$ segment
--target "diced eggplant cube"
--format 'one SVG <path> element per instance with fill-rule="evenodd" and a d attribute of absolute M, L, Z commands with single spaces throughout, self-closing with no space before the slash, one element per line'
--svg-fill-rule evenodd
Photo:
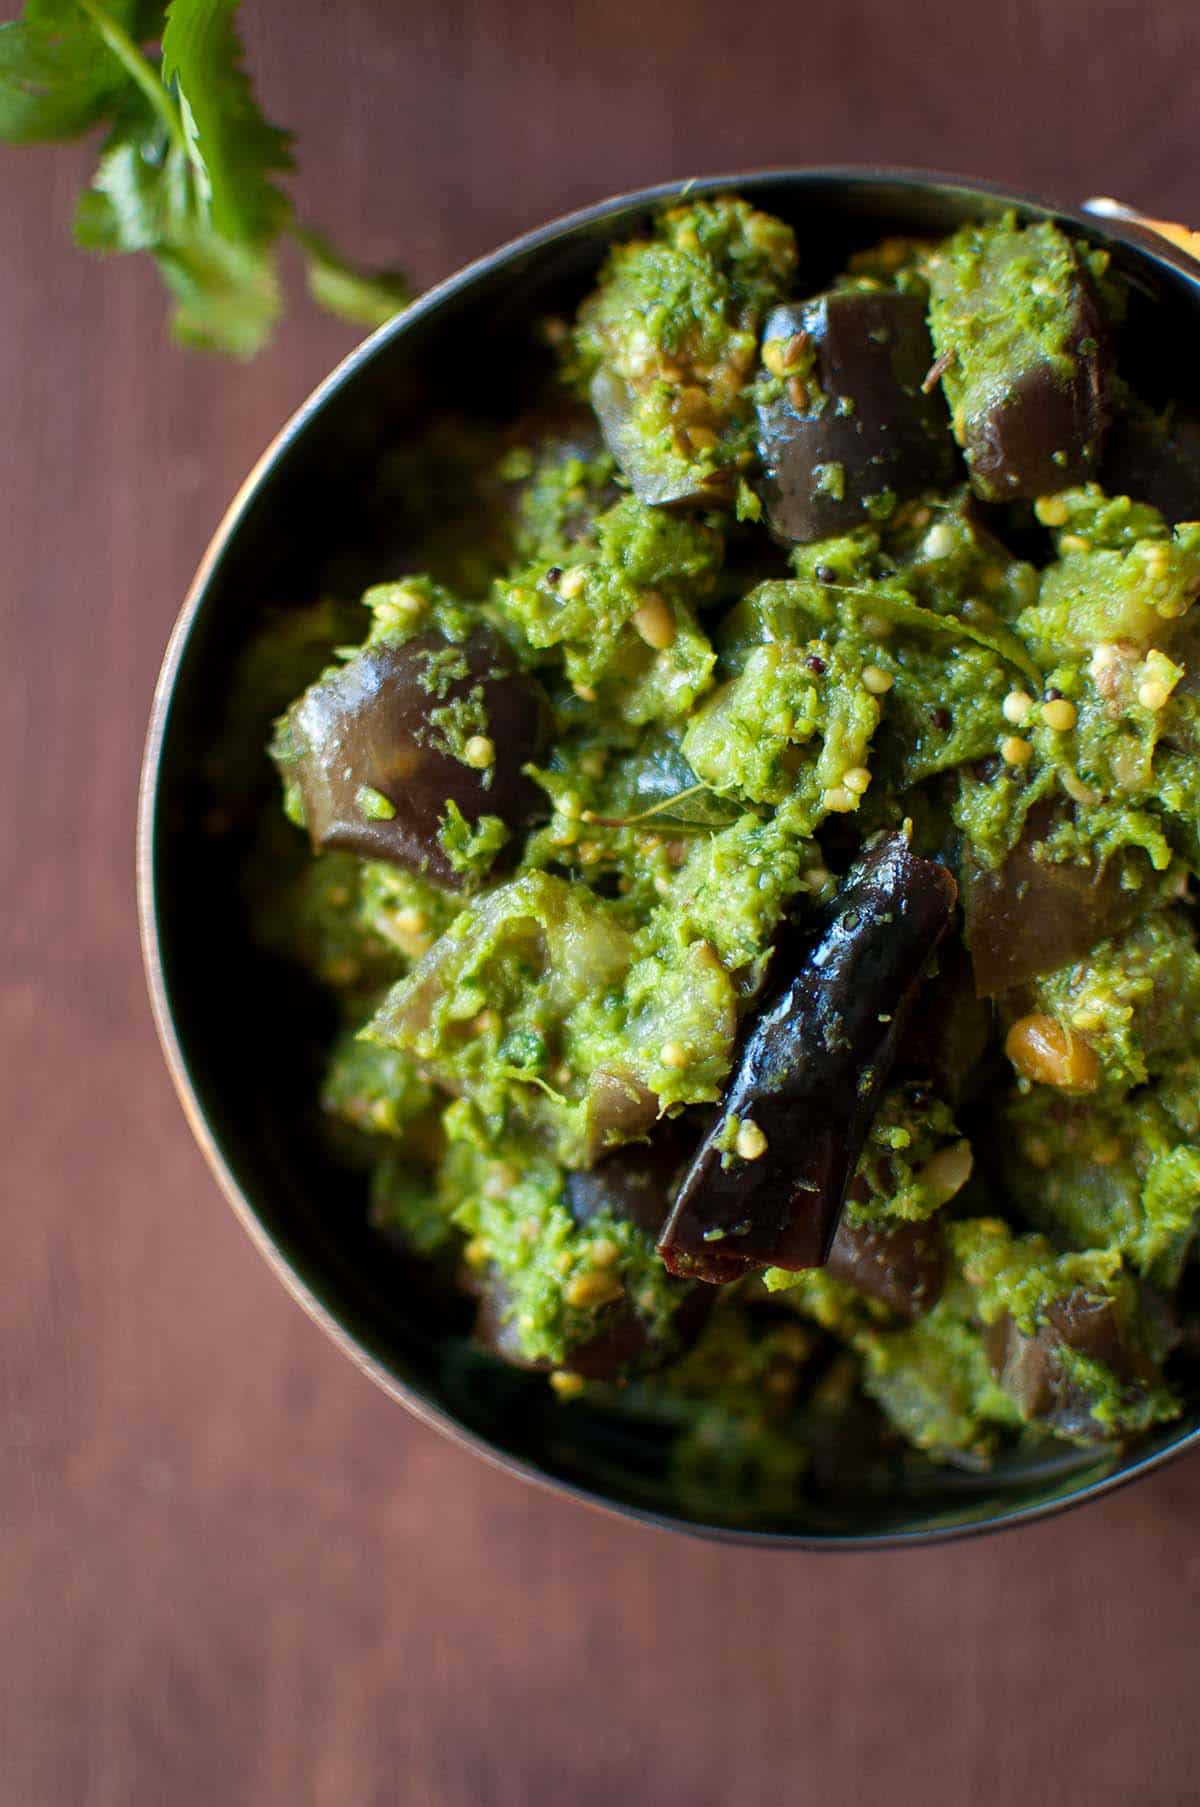
<path fill-rule="evenodd" d="M 760 385 L 758 443 L 768 521 L 777 538 L 790 543 L 806 543 L 843 533 L 888 511 L 891 502 L 952 481 L 956 459 L 945 405 L 940 394 L 921 389 L 933 358 L 923 303 L 916 295 L 853 288 L 833 291 L 806 303 L 777 307 L 768 318 L 763 350 L 770 376 Z"/>
<path fill-rule="evenodd" d="M 521 768 L 537 758 L 545 733 L 545 703 L 538 685 L 516 671 L 500 639 L 483 629 L 459 647 L 432 632 L 399 644 L 384 642 L 366 646 L 344 666 L 314 683 L 293 708 L 286 724 L 284 772 L 299 787 L 305 822 L 315 849 L 340 849 L 406 867 L 447 887 L 462 883 L 437 834 L 452 801 L 469 824 L 493 814 L 514 830 L 527 826 L 545 807 L 544 797 Z M 457 704 L 479 727 L 481 761 L 474 765 L 460 756 L 438 721 L 449 722 Z"/>
<path fill-rule="evenodd" d="M 1033 499 L 1084 482 L 1096 473 L 1108 418 L 1109 366 L 1106 325 L 1082 249 L 1047 220 L 1024 228 L 1010 214 L 997 221 L 966 226 L 929 261 L 930 321 L 937 364 L 974 491 L 987 502 Z"/>

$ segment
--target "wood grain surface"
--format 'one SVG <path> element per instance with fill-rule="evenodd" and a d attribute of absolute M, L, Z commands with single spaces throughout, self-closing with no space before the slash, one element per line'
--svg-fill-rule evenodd
<path fill-rule="evenodd" d="M 244 370 L 169 348 L 154 274 L 131 263 L 96 265 L 69 247 L 68 216 L 89 156 L 82 148 L 0 153 L 0 600 L 4 621 L 0 1130 L 6 1215 L 0 1411 L 0 1807 L 214 1807 L 246 1802 L 303 1807 L 717 1807 L 1182 1803 L 1196 1799 L 1200 1764 L 1200 1461 L 1187 1461 L 1096 1507 L 1014 1535 L 920 1553 L 822 1559 L 729 1551 L 611 1521 L 499 1475 L 405 1417 L 327 1345 L 252 1253 L 192 1145 L 154 1044 L 137 955 L 132 868 L 136 773 L 153 680 L 172 617 L 216 517 L 266 439 L 351 340 L 299 300 L 272 351 Z M 405 260 L 422 282 L 566 207 L 653 179 L 774 162 L 885 160 L 986 174 L 1067 198 L 1112 191 L 1157 212 L 1200 222 L 1196 0 L 841 0 L 841 5 L 617 0 L 247 0 L 251 57 L 272 112 L 300 131 L 302 205 L 362 253 Z"/>

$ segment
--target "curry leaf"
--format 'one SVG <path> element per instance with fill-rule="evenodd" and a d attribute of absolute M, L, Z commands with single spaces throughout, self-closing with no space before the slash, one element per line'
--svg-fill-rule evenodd
<path fill-rule="evenodd" d="M 692 833 L 726 826 L 737 819 L 742 812 L 737 805 L 698 781 L 688 788 L 654 802 L 635 813 L 609 817 L 589 810 L 583 813 L 583 820 L 600 826 L 628 827 L 652 821 L 655 826 L 681 833 Z"/>
<path fill-rule="evenodd" d="M 952 613 L 941 614 L 920 605 L 904 592 L 877 584 L 864 586 L 828 586 L 840 591 L 846 601 L 860 607 L 863 612 L 880 616 L 901 626 L 949 638 L 965 639 L 986 648 L 1021 672 L 1031 683 L 1041 686 L 1043 675 L 1024 642 L 1010 629 L 996 621 L 985 623 L 973 622 Z"/>

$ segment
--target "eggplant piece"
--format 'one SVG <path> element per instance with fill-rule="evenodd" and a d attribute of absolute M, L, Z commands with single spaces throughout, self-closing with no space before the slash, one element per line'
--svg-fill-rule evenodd
<path fill-rule="evenodd" d="M 459 1278 L 460 1289 L 478 1301 L 472 1337 L 476 1344 L 508 1365 L 529 1372 L 552 1372 L 552 1363 L 544 1359 L 532 1360 L 523 1354 L 517 1325 L 511 1310 L 511 1296 L 500 1274 L 493 1266 L 479 1273 L 463 1265 Z"/>
<path fill-rule="evenodd" d="M 549 708 L 537 683 L 516 671 L 504 644 L 486 627 L 458 646 L 431 631 L 401 644 L 382 642 L 364 647 L 345 666 L 316 682 L 293 707 L 284 725 L 280 763 L 286 777 L 298 785 L 314 849 L 337 848 L 404 867 L 452 889 L 463 883 L 438 841 L 438 827 L 452 801 L 470 824 L 486 814 L 498 816 L 514 831 L 528 827 L 546 808 L 545 797 L 522 771 L 527 762 L 536 761 L 545 739 Z M 494 759 L 481 770 L 465 763 L 451 753 L 430 715 L 470 701 L 493 746 Z"/>
<path fill-rule="evenodd" d="M 1146 408 L 1132 407 L 1117 418 L 1109 434 L 1100 475 L 1101 485 L 1108 494 L 1127 496 L 1155 507 L 1170 525 L 1200 519 L 1200 418 L 1175 415 L 1170 411 L 1159 417 Z"/>
<path fill-rule="evenodd" d="M 629 1304 L 619 1302 L 605 1311 L 595 1336 L 569 1353 L 562 1368 L 589 1380 L 616 1382 L 652 1372 L 683 1355 L 697 1339 L 711 1311 L 712 1295 L 706 1288 L 692 1287 L 680 1301 L 671 1320 L 670 1335 L 664 1340 L 655 1340 L 645 1319 Z"/>
<path fill-rule="evenodd" d="M 838 1225 L 827 1259 L 827 1271 L 911 1322 L 934 1306 L 942 1290 L 944 1260 L 939 1232 L 932 1222 L 907 1222 L 900 1220 L 886 1226 L 852 1226 L 844 1214 Z"/>
<path fill-rule="evenodd" d="M 922 976 L 953 915 L 957 888 L 946 868 L 914 854 L 904 834 L 883 835 L 867 848 L 806 934 L 775 952 L 779 976 L 753 1019 L 715 1126 L 704 1138 L 657 1245 L 670 1272 L 720 1285 L 753 1268 L 770 1264 L 797 1271 L 825 1263 L 863 1142 L 904 1033 Z M 748 1158 L 723 1152 L 732 1119 L 740 1125 L 738 1140 L 753 1151 Z"/>
<path fill-rule="evenodd" d="M 523 1355 L 516 1325 L 509 1313 L 509 1298 L 503 1283 L 493 1274 L 474 1284 L 479 1300 L 473 1332 L 473 1342 L 509 1365 L 530 1372 L 569 1372 L 590 1380 L 612 1382 L 650 1371 L 681 1353 L 684 1343 L 673 1338 L 667 1347 L 653 1344 L 646 1324 L 628 1305 L 618 1303 L 603 1314 L 600 1327 L 592 1338 L 574 1348 L 559 1367 L 546 1359 L 534 1361 Z"/>
<path fill-rule="evenodd" d="M 964 451 L 973 490 L 985 501 L 1033 500 L 1083 482 L 1096 473 L 1109 413 L 1110 366 L 1107 329 L 1092 282 L 1077 246 L 1049 221 L 1022 229 L 1011 214 L 991 223 L 966 226 L 929 261 L 930 322 L 938 370 L 951 408 L 955 436 Z"/>
<path fill-rule="evenodd" d="M 1054 804 L 1041 804 L 1031 811 L 1022 838 L 999 869 L 983 868 L 968 852 L 961 875 L 966 939 L 972 959 L 978 997 L 990 997 L 1076 961 L 1131 920 L 1140 908 L 1140 892 L 1122 888 L 1123 862 L 1111 858 L 1099 868 L 1040 860 L 1034 848 L 1055 826 Z"/>
<path fill-rule="evenodd" d="M 648 1143 L 627 1145 L 589 1169 L 573 1171 L 566 1176 L 565 1201 L 576 1223 L 584 1229 L 605 1216 L 634 1224 L 652 1238 L 658 1235 L 679 1181 L 695 1151 L 700 1125 L 690 1112 L 681 1118 L 661 1123 Z M 616 1300 L 601 1313 L 595 1336 L 571 1351 L 561 1368 L 589 1380 L 614 1381 L 645 1372 L 676 1358 L 695 1340 L 710 1310 L 713 1296 L 706 1288 L 682 1286 L 667 1342 L 654 1342 L 648 1324 L 628 1299 Z M 508 1316 L 506 1288 L 494 1267 L 480 1277 L 468 1271 L 463 1283 L 480 1298 L 474 1333 L 476 1341 L 509 1364 L 537 1371 L 551 1371 L 550 1362 L 531 1362 L 522 1355 L 516 1327 Z"/>
<path fill-rule="evenodd" d="M 591 1168 L 569 1172 L 566 1182 L 566 1202 L 575 1221 L 583 1228 L 605 1214 L 631 1223 L 657 1239 L 684 1172 L 694 1157 L 700 1135 L 700 1126 L 690 1114 L 660 1124 L 649 1142 L 626 1145 Z"/>
<path fill-rule="evenodd" d="M 994 1016 L 990 1002 L 976 994 L 971 958 L 962 942 L 956 938 L 943 942 L 938 952 L 938 969 L 922 986 L 919 1002 L 896 1058 L 896 1074 L 927 1082 L 951 1105 L 957 1105 L 970 1090 L 990 1045 Z"/>
<path fill-rule="evenodd" d="M 946 407 L 940 394 L 921 389 L 933 356 L 922 299 L 895 291 L 843 289 L 797 305 L 779 306 L 768 317 L 763 345 L 764 362 L 783 373 L 793 361 L 798 374 L 779 384 L 779 393 L 760 398 L 758 448 L 765 475 L 764 497 L 770 529 L 783 542 L 806 543 L 843 533 L 870 520 L 869 505 L 888 491 L 898 499 L 953 481 L 956 458 Z"/>
<path fill-rule="evenodd" d="M 587 542 L 598 516 L 621 499 L 623 493 L 614 476 L 606 473 L 605 448 L 593 410 L 572 400 L 555 397 L 521 417 L 506 438 L 509 448 L 530 454 L 531 474 L 521 481 L 504 483 L 505 501 L 518 559 L 531 560 L 555 555 L 561 547 Z M 554 481 L 571 462 L 582 467 L 580 482 L 567 489 Z M 553 506 L 547 506 L 544 495 L 548 484 L 558 492 Z M 536 504 L 531 517 L 526 511 L 532 499 Z"/>
<path fill-rule="evenodd" d="M 986 1332 L 985 1349 L 992 1372 L 1003 1389 L 1015 1400 L 1023 1416 L 1069 1436 L 1104 1436 L 1091 1416 L 1091 1399 L 1084 1389 L 1071 1383 L 1057 1359 L 1063 1350 L 1078 1352 L 1108 1367 L 1122 1383 L 1154 1378 L 1154 1368 L 1130 1348 L 1123 1335 L 1117 1302 L 1111 1298 L 1095 1297 L 1077 1287 L 1045 1307 L 1045 1321 L 1031 1334 L 1020 1331 L 1007 1312 Z"/>
<path fill-rule="evenodd" d="M 519 1333 L 510 1311 L 510 1296 L 503 1281 L 493 1268 L 481 1277 L 473 1274 L 463 1288 L 479 1298 L 472 1340 L 508 1365 L 532 1372 L 568 1372 L 589 1380 L 615 1382 L 653 1371 L 683 1354 L 699 1334 L 711 1308 L 713 1296 L 707 1288 L 693 1287 L 681 1297 L 666 1339 L 654 1339 L 649 1324 L 626 1299 L 615 1301 L 599 1314 L 595 1334 L 569 1351 L 561 1364 L 526 1358 L 521 1349 Z"/>
<path fill-rule="evenodd" d="M 1098 444 L 1106 424 L 1100 368 L 1095 356 L 1078 355 L 1072 377 L 1065 383 L 1049 365 L 1041 364 L 1015 374 L 1001 397 L 988 405 L 967 425 L 964 447 L 974 490 L 985 500 L 1035 499 L 1085 481 L 1094 473 Z M 1077 340 L 1084 343 L 1099 336 L 1098 317 L 1080 302 L 1075 332 Z"/>
<path fill-rule="evenodd" d="M 714 505 L 731 502 L 736 474 L 749 463 L 753 413 L 750 392 L 759 329 L 766 310 L 789 291 L 798 255 L 792 228 L 731 195 L 703 200 L 688 199 L 658 214 L 649 233 L 610 248 L 595 289 L 579 308 L 573 339 L 578 369 L 590 373 L 589 396 L 605 440 L 635 496 L 646 505 Z"/>
<path fill-rule="evenodd" d="M 697 1115 L 706 1123 L 712 1113 L 703 1111 L 660 1123 L 649 1142 L 625 1146 L 591 1168 L 570 1172 L 566 1180 L 566 1204 L 576 1222 L 583 1228 L 606 1216 L 631 1223 L 656 1238 L 669 1210 L 680 1179 L 694 1155 L 700 1130 Z M 651 1342 L 645 1321 L 624 1301 L 615 1303 L 595 1339 L 572 1352 L 564 1366 L 588 1379 L 613 1380 L 635 1372 L 645 1372 L 682 1353 L 698 1336 L 713 1302 L 708 1288 L 691 1287 L 683 1297 L 672 1320 L 670 1345 L 664 1348 Z"/>
<path fill-rule="evenodd" d="M 639 416 L 642 394 L 618 373 L 603 365 L 593 376 L 588 394 L 602 431 L 604 441 L 638 500 L 650 506 L 690 505 L 715 507 L 729 500 L 732 474 L 723 469 L 713 470 L 684 454 L 663 448 L 648 437 Z"/>

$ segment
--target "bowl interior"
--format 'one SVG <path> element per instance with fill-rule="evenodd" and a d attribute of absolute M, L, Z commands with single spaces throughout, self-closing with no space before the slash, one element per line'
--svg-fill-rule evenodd
<path fill-rule="evenodd" d="M 823 1542 L 945 1534 L 1034 1514 L 1151 1463 L 1196 1431 L 1200 1409 L 1131 1452 L 1061 1450 L 1005 1462 L 986 1476 L 931 1469 L 877 1489 L 859 1479 L 832 1480 L 795 1514 L 753 1512 L 729 1498 L 679 1497 L 666 1475 L 661 1444 L 617 1416 L 583 1404 L 559 1405 L 542 1380 L 504 1368 L 469 1345 L 469 1307 L 367 1230 L 362 1182 L 327 1159 L 314 1132 L 318 1054 L 327 1018 L 319 996 L 251 942 L 240 879 L 248 807 L 272 794 L 273 779 L 257 738 L 235 776 L 219 746 L 237 659 L 269 610 L 302 605 L 330 590 L 348 595 L 405 567 L 405 508 L 376 481 L 386 454 L 418 444 L 431 416 L 448 410 L 499 422 L 518 413 L 542 359 L 531 324 L 547 312 L 571 308 L 591 281 L 608 241 L 637 228 L 655 196 L 608 204 L 521 242 L 441 288 L 357 352 L 285 429 L 216 539 L 169 654 L 148 756 L 143 899 L 153 988 L 168 1052 L 199 1135 L 242 1216 L 289 1283 L 377 1379 L 419 1410 L 513 1464 L 600 1500 L 691 1527 L 744 1536 Z M 1008 203 L 992 191 L 901 176 L 815 172 L 758 176 L 697 185 L 703 190 L 735 186 L 797 227 L 805 282 L 818 287 L 855 248 L 889 232 L 941 233 Z M 1116 257 L 1135 282 L 1124 364 L 1146 392 L 1160 396 L 1190 361 L 1169 356 L 1196 327 L 1200 297 L 1180 270 L 1118 243 Z M 1102 231 L 1072 217 L 1072 226 L 1110 243 Z"/>

